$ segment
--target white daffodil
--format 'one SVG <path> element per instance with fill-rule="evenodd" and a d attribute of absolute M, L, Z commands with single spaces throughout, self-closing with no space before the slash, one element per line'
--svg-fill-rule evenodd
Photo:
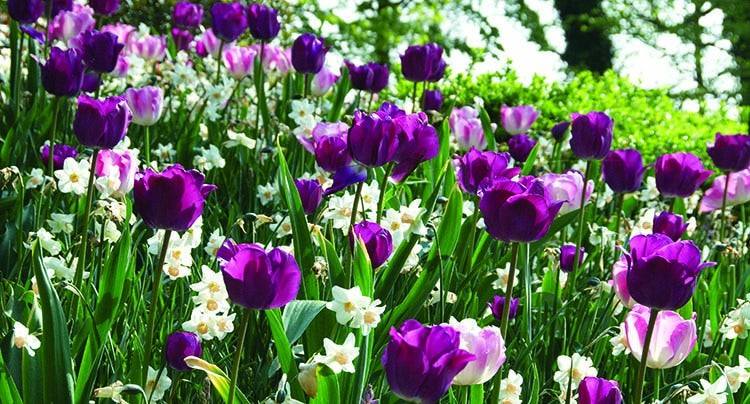
<path fill-rule="evenodd" d="M 209 239 L 204 248 L 204 252 L 211 257 L 215 257 L 217 252 L 225 240 L 227 238 L 221 234 L 221 229 L 216 228 L 209 236 Z"/>
<path fill-rule="evenodd" d="M 192 297 L 193 304 L 196 304 L 199 309 L 201 309 L 210 314 L 224 313 L 228 311 L 230 306 L 227 299 L 218 298 L 211 293 L 207 291 Z"/>
<path fill-rule="evenodd" d="M 102 176 L 95 179 L 94 183 L 96 188 L 100 193 L 100 198 L 108 198 L 119 190 L 121 183 L 120 178 L 116 175 L 110 175 L 106 176 Z"/>
<path fill-rule="evenodd" d="M 341 196 L 330 196 L 326 209 L 323 213 L 323 218 L 325 222 L 330 222 L 333 228 L 344 230 L 345 233 L 348 232 L 348 228 L 351 220 L 354 196 L 347 193 L 345 193 Z"/>
<path fill-rule="evenodd" d="M 73 193 L 77 195 L 82 195 L 86 193 L 90 172 L 89 174 L 90 166 L 88 160 L 82 160 L 78 163 L 73 157 L 69 157 L 64 160 L 63 169 L 55 171 L 54 174 L 58 181 L 58 189 L 64 193 Z"/>
<path fill-rule="evenodd" d="M 350 289 L 345 289 L 335 285 L 332 289 L 332 295 L 334 300 L 327 303 L 326 308 L 336 313 L 337 322 L 343 325 L 347 325 L 362 308 L 367 306 L 370 302 L 369 298 L 362 295 L 360 288 L 356 286 Z"/>
<path fill-rule="evenodd" d="M 274 218 L 275 221 L 276 235 L 277 238 L 281 238 L 292 234 L 292 227 L 290 217 L 286 216 L 276 215 Z"/>
<path fill-rule="evenodd" d="M 211 332 L 211 324 L 213 320 L 213 316 L 197 308 L 192 311 L 190 319 L 182 323 L 182 328 L 186 331 L 192 332 L 199 336 L 202 340 L 210 340 L 214 338 L 214 336 Z"/>
<path fill-rule="evenodd" d="M 291 110 L 289 116 L 298 126 L 302 126 L 304 124 L 309 121 L 315 121 L 315 105 L 311 101 L 304 99 L 300 99 L 298 100 L 293 100 L 291 104 Z"/>
<path fill-rule="evenodd" d="M 261 205 L 265 206 L 274 201 L 276 197 L 278 191 L 276 189 L 273 184 L 269 183 L 265 185 L 258 185 L 257 190 L 258 195 L 260 199 Z"/>
<path fill-rule="evenodd" d="M 229 333 L 234 332 L 234 320 L 237 314 L 225 314 L 217 315 L 213 316 L 209 325 L 211 334 L 220 341 Z"/>
<path fill-rule="evenodd" d="M 157 402 L 162 400 L 167 390 L 171 387 L 172 381 L 167 375 L 167 371 L 162 371 L 160 376 L 156 370 L 149 366 L 146 384 L 144 390 L 150 401 L 148 402 Z M 159 376 L 157 381 L 157 375 Z"/>
<path fill-rule="evenodd" d="M 34 189 L 40 186 L 44 183 L 45 179 L 44 171 L 39 168 L 32 169 L 28 178 L 25 185 L 26 189 Z"/>
<path fill-rule="evenodd" d="M 385 305 L 381 306 L 381 302 L 378 298 L 356 311 L 350 325 L 353 328 L 361 328 L 362 335 L 368 335 L 372 329 L 376 328 L 381 320 L 381 316 L 385 310 Z"/>
<path fill-rule="evenodd" d="M 52 233 L 60 233 L 71 234 L 73 230 L 73 223 L 75 216 L 74 214 L 51 213 L 51 219 L 46 220 L 48 224 Z"/>
<path fill-rule="evenodd" d="M 621 354 L 629 355 L 630 351 L 627 340 L 623 323 L 619 327 L 619 334 L 613 337 L 609 340 L 612 347 L 612 356 L 618 356 Z"/>
<path fill-rule="evenodd" d="M 94 396 L 97 398 L 110 398 L 113 402 L 121 404 L 128 404 L 122 397 L 122 393 L 126 388 L 120 380 L 119 380 L 108 386 L 99 388 L 94 390 Z"/>
<path fill-rule="evenodd" d="M 721 375 L 714 383 L 710 383 L 708 380 L 702 379 L 700 381 L 702 392 L 695 394 L 687 399 L 687 404 L 723 404 L 727 402 L 727 396 L 726 392 L 728 383 L 725 377 Z"/>
<path fill-rule="evenodd" d="M 497 279 L 493 281 L 492 285 L 493 289 L 504 291 L 506 290 L 507 286 L 510 276 L 510 265 L 508 262 L 504 267 L 495 269 L 496 273 Z"/>
<path fill-rule="evenodd" d="M 256 140 L 249 137 L 242 133 L 235 132 L 231 130 L 228 130 L 227 133 L 228 140 L 223 143 L 224 147 L 231 148 L 238 146 L 242 146 L 246 148 L 251 150 L 255 148 L 257 144 Z"/>
<path fill-rule="evenodd" d="M 187 246 L 191 249 L 195 248 L 201 245 L 202 239 L 202 227 L 203 221 L 202 216 L 199 216 L 192 226 L 186 230 L 180 238 L 182 244 Z"/>
<path fill-rule="evenodd" d="M 209 147 L 201 149 L 200 154 L 195 156 L 193 162 L 195 167 L 199 170 L 205 172 L 209 171 L 215 168 L 221 168 L 225 167 L 226 163 L 225 159 L 221 155 L 219 149 L 214 145 L 209 145 Z"/>
<path fill-rule="evenodd" d="M 56 255 L 59 254 L 62 248 L 62 245 L 59 241 L 55 240 L 54 235 L 43 228 L 40 228 L 33 234 L 38 241 L 41 247 L 52 255 Z"/>
<path fill-rule="evenodd" d="M 521 403 L 520 397 L 522 393 L 523 376 L 510 369 L 507 377 L 501 380 L 499 396 L 500 394 L 500 403 L 509 404 Z"/>
<path fill-rule="evenodd" d="M 71 282 L 74 278 L 76 269 L 77 259 L 75 257 L 69 266 L 63 259 L 56 257 L 43 257 L 43 263 L 47 271 L 52 273 L 52 277 L 61 278 Z M 82 278 L 87 279 L 89 276 L 89 272 L 85 271 Z"/>
<path fill-rule="evenodd" d="M 554 381 L 558 383 L 563 391 L 566 391 L 569 384 L 572 389 L 576 389 L 581 381 L 586 377 L 590 376 L 595 377 L 598 372 L 590 358 L 574 353 L 572 356 L 562 355 L 557 358 L 557 363 L 558 369 L 553 376 Z"/>
<path fill-rule="evenodd" d="M 375 212 L 377 208 L 377 204 L 380 196 L 380 190 L 379 186 L 377 182 L 373 180 L 370 184 L 364 183 L 362 189 L 361 196 L 361 200 L 363 205 L 366 212 Z"/>
<path fill-rule="evenodd" d="M 29 333 L 29 329 L 25 326 L 19 322 L 15 322 L 13 328 L 13 338 L 12 338 L 14 346 L 19 349 L 25 349 L 30 356 L 35 356 L 35 350 L 39 348 L 41 344 L 39 339 L 35 336 Z"/>
<path fill-rule="evenodd" d="M 732 367 L 728 366 L 724 368 L 724 374 L 726 377 L 727 382 L 732 392 L 734 393 L 738 392 L 741 386 L 750 380 L 750 372 L 747 371 L 750 367 L 750 362 L 743 355 L 739 355 L 739 365 Z"/>
<path fill-rule="evenodd" d="M 153 150 L 153 154 L 163 163 L 172 161 L 176 155 L 176 151 L 171 143 L 165 144 L 158 144 L 155 150 Z"/>
<path fill-rule="evenodd" d="M 228 299 L 228 296 L 224 282 L 223 276 L 221 272 L 216 272 L 206 265 L 201 265 L 201 280 L 198 282 L 190 285 L 190 289 L 201 294 L 206 294 L 216 299 Z"/>
<path fill-rule="evenodd" d="M 107 221 L 104 227 L 104 231 L 103 235 L 104 241 L 111 243 L 115 243 L 121 238 L 121 233 L 118 227 L 115 223 L 111 221 Z M 99 222 L 95 222 L 94 227 L 98 238 L 101 234 L 102 230 L 102 226 Z"/>
<path fill-rule="evenodd" d="M 324 339 L 323 343 L 325 350 L 325 355 L 318 355 L 316 361 L 330 368 L 333 373 L 338 374 L 342 372 L 355 373 L 355 368 L 352 362 L 359 356 L 359 350 L 355 345 L 355 337 L 353 333 L 349 333 L 342 345 L 338 345 L 328 338 Z"/>

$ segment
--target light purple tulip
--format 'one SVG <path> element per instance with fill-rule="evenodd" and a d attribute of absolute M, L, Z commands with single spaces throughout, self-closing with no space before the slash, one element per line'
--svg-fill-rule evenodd
<path fill-rule="evenodd" d="M 583 176 L 580 172 L 574 171 L 569 171 L 563 174 L 549 173 L 545 174 L 540 177 L 551 199 L 557 202 L 564 202 L 559 213 L 561 215 L 577 210 L 581 207 L 581 200 L 583 188 Z M 593 181 L 589 180 L 587 184 L 585 196 L 585 203 L 590 202 L 590 197 L 594 187 Z"/>
<path fill-rule="evenodd" d="M 144 126 L 150 126 L 156 123 L 161 118 L 163 103 L 163 91 L 160 87 L 147 86 L 139 89 L 133 88 L 127 89 L 123 95 L 132 113 L 133 123 Z"/>
<path fill-rule="evenodd" d="M 90 7 L 84 5 L 74 4 L 72 10 L 66 11 L 62 11 L 55 16 L 49 28 L 49 35 L 51 39 L 59 39 L 66 43 L 79 34 L 95 27 L 95 21 L 93 16 L 94 12 Z"/>
<path fill-rule="evenodd" d="M 621 256 L 614 264 L 612 270 L 612 286 L 617 296 L 625 307 L 631 308 L 636 303 L 632 298 L 628 290 L 627 283 L 627 277 L 628 265 L 625 256 Z"/>
<path fill-rule="evenodd" d="M 120 185 L 114 195 L 120 197 L 128 193 L 133 189 L 135 176 L 139 163 L 136 153 L 130 150 L 123 150 L 119 151 L 103 149 L 98 153 L 96 162 L 95 173 L 97 177 L 116 177 L 120 180 Z"/>
<path fill-rule="evenodd" d="M 124 44 L 125 48 L 123 49 L 122 54 L 127 54 L 133 51 L 133 45 L 137 37 L 137 28 L 131 25 L 118 22 L 114 24 L 108 24 L 101 27 L 101 32 L 110 32 L 114 34 L 118 37 L 118 42 Z"/>
<path fill-rule="evenodd" d="M 527 132 L 538 117 L 539 113 L 531 106 L 524 105 L 515 107 L 510 107 L 503 105 L 500 112 L 502 126 L 509 134 L 514 135 Z"/>
<path fill-rule="evenodd" d="M 750 168 L 733 173 L 729 175 L 729 187 L 727 191 L 726 206 L 736 206 L 750 201 Z M 721 209 L 726 181 L 726 175 L 722 175 L 715 178 L 714 182 L 706 192 L 701 202 L 699 211 L 702 213 L 710 212 L 716 210 Z"/>
<path fill-rule="evenodd" d="M 115 68 L 111 74 L 116 77 L 123 78 L 127 77 L 130 65 L 127 55 L 120 54 L 116 63 Z"/>
<path fill-rule="evenodd" d="M 310 90 L 312 95 L 317 96 L 321 96 L 325 95 L 338 80 L 341 75 L 335 73 L 330 69 L 328 67 L 324 66 L 318 73 L 314 75 L 311 83 Z"/>
<path fill-rule="evenodd" d="M 459 321 L 452 319 L 448 325 L 460 333 L 461 347 L 475 356 L 474 360 L 468 363 L 466 367 L 453 378 L 453 385 L 469 385 L 482 384 L 492 379 L 506 359 L 504 341 L 500 329 L 494 326 L 487 326 L 483 328 L 478 325 L 476 320 L 470 318 Z"/>
<path fill-rule="evenodd" d="M 675 367 L 684 361 L 695 347 L 697 337 L 696 316 L 694 312 L 692 319 L 686 320 L 676 312 L 667 310 L 663 310 L 658 313 L 652 339 L 650 343 L 646 365 L 650 368 L 663 369 Z M 625 332 L 628 345 L 634 357 L 640 361 L 643 351 L 643 346 L 647 331 L 650 314 L 650 308 L 636 304 L 625 319 Z"/>
<path fill-rule="evenodd" d="M 133 52 L 140 57 L 146 60 L 153 61 L 160 61 L 164 59 L 166 55 L 166 40 L 164 36 L 146 35 L 136 40 L 133 44 Z"/>
<path fill-rule="evenodd" d="M 198 37 L 195 42 L 195 49 L 199 56 L 204 56 L 210 55 L 215 58 L 219 58 L 219 52 L 222 47 L 222 41 L 214 34 L 213 30 L 209 28 Z M 224 43 L 223 48 L 229 48 L 233 45 L 233 41 L 229 43 Z"/>
<path fill-rule="evenodd" d="M 223 51 L 223 59 L 224 65 L 227 69 L 228 73 L 236 80 L 240 80 L 251 75 L 253 71 L 254 63 L 257 53 L 252 47 L 244 47 L 234 46 Z"/>
<path fill-rule="evenodd" d="M 477 110 L 469 106 L 465 106 L 460 108 L 454 108 L 450 115 L 449 122 L 451 130 L 461 150 L 468 150 L 473 147 L 481 151 L 487 147 L 487 143 L 481 121 Z"/>
<path fill-rule="evenodd" d="M 291 58 L 291 50 L 267 44 L 265 44 L 263 48 L 262 57 L 262 63 L 265 74 L 269 75 L 271 79 L 274 79 L 285 76 L 292 69 Z M 260 46 L 256 44 L 251 46 L 253 48 L 260 54 Z"/>

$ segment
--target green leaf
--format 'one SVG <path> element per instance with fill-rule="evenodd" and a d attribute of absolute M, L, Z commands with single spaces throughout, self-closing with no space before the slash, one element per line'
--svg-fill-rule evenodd
<path fill-rule="evenodd" d="M 537 404 L 539 401 L 540 383 L 538 370 L 536 364 L 532 364 L 532 385 L 530 398 L 529 404 Z"/>
<path fill-rule="evenodd" d="M 533 148 L 528 156 L 528 157 L 523 166 L 521 174 L 525 176 L 530 174 L 533 170 L 538 151 L 539 147 L 538 142 Z"/>
<path fill-rule="evenodd" d="M 483 106 L 479 108 L 479 114 L 484 134 L 487 141 L 487 150 L 496 150 L 497 147 L 496 144 L 490 118 L 488 113 Z"/>
<path fill-rule="evenodd" d="M 185 362 L 190 368 L 204 371 L 209 380 L 224 402 L 227 402 L 229 397 L 230 384 L 230 379 L 221 368 L 202 359 L 194 356 L 189 356 L 185 358 Z M 235 391 L 235 397 L 237 401 L 242 404 L 249 404 L 250 402 L 242 392 L 237 388 Z"/>
<path fill-rule="evenodd" d="M 342 68 L 340 78 L 337 83 L 335 95 L 333 103 L 328 115 L 328 122 L 335 122 L 339 120 L 344 101 L 350 89 L 349 73 L 347 68 Z"/>
<path fill-rule="evenodd" d="M 362 240 L 358 236 L 354 253 L 353 262 L 353 271 L 354 281 L 364 295 L 369 297 L 373 297 L 374 290 L 373 279 L 373 272 L 371 262 L 365 246 Z"/>
<path fill-rule="evenodd" d="M 279 363 L 282 370 L 287 376 L 292 390 L 293 397 L 300 400 L 304 395 L 299 384 L 296 379 L 297 371 L 297 367 L 292 354 L 291 345 L 287 336 L 281 314 L 279 309 L 271 309 L 263 311 L 267 318 L 278 357 Z"/>
<path fill-rule="evenodd" d="M 262 120 L 262 124 L 265 130 L 269 130 L 268 126 L 271 124 L 270 115 L 267 103 L 263 78 L 264 77 L 261 59 L 260 57 L 255 60 L 253 77 L 257 96 L 257 106 L 259 109 Z"/>
<path fill-rule="evenodd" d="M 20 394 L 13 380 L 6 367 L 3 356 L 0 354 L 0 402 L 7 403 L 21 403 L 22 401 Z"/>
<path fill-rule="evenodd" d="M 282 316 L 285 332 L 289 342 L 293 344 L 299 339 L 310 324 L 325 306 L 326 302 L 322 301 L 302 300 L 296 300 L 289 303 L 284 309 Z"/>
<path fill-rule="evenodd" d="M 482 384 L 476 384 L 470 386 L 470 404 L 480 404 L 484 403 L 484 388 Z"/>
<path fill-rule="evenodd" d="M 310 400 L 310 404 L 337 404 L 341 402 L 341 397 L 337 375 L 333 373 L 323 366 L 318 366 L 317 373 L 317 381 L 318 391 L 316 396 Z"/>

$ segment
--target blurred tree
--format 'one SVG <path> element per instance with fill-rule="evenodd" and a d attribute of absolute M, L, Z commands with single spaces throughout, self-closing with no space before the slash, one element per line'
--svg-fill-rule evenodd
<path fill-rule="evenodd" d="M 717 6 L 723 10 L 725 17 L 724 22 L 725 34 L 731 43 L 731 48 L 730 52 L 734 59 L 733 73 L 739 80 L 740 84 L 739 93 L 741 97 L 741 105 L 750 107 L 750 1 L 726 0 L 717 0 Z"/>
<path fill-rule="evenodd" d="M 554 0 L 554 5 L 558 11 L 565 34 L 566 46 L 565 50 L 561 56 L 572 70 L 588 70 L 598 73 L 602 73 L 612 68 L 612 59 L 613 55 L 612 42 L 609 36 L 609 23 L 602 7 L 602 0 Z"/>

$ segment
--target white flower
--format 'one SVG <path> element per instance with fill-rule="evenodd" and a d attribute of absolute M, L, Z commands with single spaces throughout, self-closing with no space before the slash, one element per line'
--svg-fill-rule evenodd
<path fill-rule="evenodd" d="M 298 100 L 293 100 L 291 104 L 291 110 L 288 116 L 299 126 L 310 126 L 310 121 L 313 121 L 312 126 L 314 126 L 315 116 L 314 117 L 315 109 L 315 105 L 311 101 L 304 99 Z"/>
<path fill-rule="evenodd" d="M 441 284 L 439 280 L 430 292 L 430 297 L 424 305 L 429 306 L 439 303 L 445 294 L 445 303 L 454 304 L 457 300 L 457 296 L 455 293 L 448 291 L 442 291 Z"/>
<path fill-rule="evenodd" d="M 405 273 L 409 272 L 413 270 L 419 266 L 420 259 L 419 254 L 423 248 L 420 243 L 416 243 L 410 252 L 404 265 L 402 268 L 401 273 Z"/>
<path fill-rule="evenodd" d="M 191 314 L 190 320 L 186 321 L 182 323 L 182 328 L 186 331 L 192 332 L 199 336 L 202 340 L 210 340 L 214 338 L 214 336 L 211 332 L 211 325 L 214 320 L 213 316 L 199 309 L 194 309 Z"/>
<path fill-rule="evenodd" d="M 106 387 L 98 388 L 94 390 L 94 396 L 97 398 L 110 398 L 113 402 L 123 404 L 127 404 L 127 402 L 123 399 L 121 395 L 125 388 L 122 382 L 118 380 L 112 384 Z"/>
<path fill-rule="evenodd" d="M 750 368 L 750 362 L 743 355 L 739 355 L 739 365 L 732 367 L 728 366 L 724 368 L 724 374 L 731 390 L 734 393 L 738 392 L 742 384 L 747 383 L 750 379 L 750 372 L 748 372 L 748 368 Z"/>
<path fill-rule="evenodd" d="M 201 149 L 200 155 L 195 155 L 193 162 L 195 167 L 199 170 L 204 172 L 212 170 L 214 168 L 221 168 L 225 167 L 226 163 L 225 159 L 221 155 L 219 149 L 214 145 L 208 145 L 210 147 Z"/>
<path fill-rule="evenodd" d="M 31 170 L 29 178 L 27 179 L 26 186 L 27 189 L 33 189 L 38 187 L 43 184 L 45 180 L 44 171 L 39 168 L 35 168 Z"/>
<path fill-rule="evenodd" d="M 148 374 L 146 384 L 144 390 L 146 394 L 146 397 L 150 398 L 150 402 L 157 402 L 163 399 L 166 391 L 170 388 L 172 381 L 167 375 L 166 370 L 163 370 L 157 382 L 157 376 L 159 372 L 149 366 L 148 369 Z"/>
<path fill-rule="evenodd" d="M 720 332 L 724 335 L 725 338 L 730 340 L 738 338 L 743 339 L 747 338 L 750 327 L 750 303 L 740 300 L 739 306 L 728 313 L 720 328 Z"/>
<path fill-rule="evenodd" d="M 274 200 L 277 194 L 277 190 L 275 188 L 273 184 L 269 183 L 265 185 L 258 185 L 258 190 L 257 191 L 260 201 L 263 206 L 267 205 Z"/>
<path fill-rule="evenodd" d="M 276 215 L 274 219 L 275 220 L 276 236 L 277 238 L 281 238 L 292 234 L 292 227 L 290 217 L 286 216 Z"/>
<path fill-rule="evenodd" d="M 619 326 L 619 334 L 613 337 L 609 340 L 612 347 L 612 356 L 618 356 L 623 353 L 627 355 L 631 352 L 628 345 L 624 327 L 624 323 Z"/>
<path fill-rule="evenodd" d="M 705 323 L 704 329 L 703 332 L 703 346 L 709 348 L 713 346 L 713 335 L 711 326 L 710 321 L 708 318 Z"/>
<path fill-rule="evenodd" d="M 158 144 L 155 150 L 153 150 L 153 155 L 157 156 L 158 159 L 163 162 L 168 162 L 172 160 L 176 155 L 176 151 L 171 143 L 167 143 L 166 145 L 162 144 Z"/>
<path fill-rule="evenodd" d="M 35 336 L 29 333 L 29 329 L 25 326 L 19 322 L 15 322 L 13 328 L 13 343 L 17 349 L 21 349 L 25 348 L 29 356 L 35 356 L 35 350 L 39 348 L 41 344 L 39 339 Z"/>
<path fill-rule="evenodd" d="M 211 257 L 215 257 L 217 252 L 225 240 L 226 239 L 221 233 L 221 229 L 216 228 L 210 235 L 209 239 L 204 248 L 205 253 Z"/>
<path fill-rule="evenodd" d="M 522 391 L 523 377 L 511 369 L 510 369 L 507 377 L 501 380 L 500 389 L 500 403 L 521 403 L 520 398 Z"/>
<path fill-rule="evenodd" d="M 378 298 L 356 311 L 354 316 L 350 324 L 352 328 L 361 328 L 362 332 L 362 335 L 368 335 L 372 329 L 376 328 L 381 320 L 381 316 L 385 310 L 385 306 L 380 306 L 381 302 Z"/>
<path fill-rule="evenodd" d="M 257 143 L 255 139 L 250 138 L 244 134 L 228 130 L 227 133 L 228 140 L 224 142 L 224 146 L 228 148 L 232 148 L 238 146 L 242 146 L 248 149 L 255 149 Z"/>
<path fill-rule="evenodd" d="M 392 237 L 394 248 L 397 248 L 404 239 L 408 226 L 402 222 L 400 213 L 393 209 L 387 209 L 382 219 L 382 227 L 389 231 Z"/>
<path fill-rule="evenodd" d="M 180 239 L 182 243 L 188 246 L 192 249 L 197 247 L 201 244 L 202 232 L 202 222 L 203 224 L 202 216 L 199 216 L 198 218 L 189 229 L 184 232 Z"/>
<path fill-rule="evenodd" d="M 94 182 L 97 190 L 101 193 L 100 198 L 107 198 L 111 195 L 116 193 L 119 189 L 121 184 L 120 178 L 116 175 L 112 175 L 97 177 Z"/>
<path fill-rule="evenodd" d="M 73 223 L 75 216 L 74 214 L 51 213 L 51 219 L 46 220 L 48 224 L 52 233 L 57 233 L 62 232 L 66 234 L 71 234 L 73 230 Z"/>
<path fill-rule="evenodd" d="M 202 276 L 200 282 L 195 283 L 190 285 L 190 289 L 201 294 L 205 294 L 216 299 L 227 299 L 228 297 L 222 274 L 221 272 L 215 272 L 205 265 L 201 265 L 201 272 Z"/>
<path fill-rule="evenodd" d="M 377 210 L 377 206 L 380 195 L 380 191 L 379 186 L 377 182 L 373 180 L 370 184 L 364 183 L 362 189 L 361 196 L 361 200 L 364 206 L 365 211 L 375 212 Z"/>
<path fill-rule="evenodd" d="M 347 233 L 352 214 L 352 207 L 355 196 L 345 193 L 341 196 L 330 196 L 326 209 L 323 213 L 323 219 L 327 222 L 331 222 L 332 227 L 336 229 L 342 229 Z"/>
<path fill-rule="evenodd" d="M 353 333 L 349 333 L 342 345 L 338 345 L 328 338 L 324 339 L 323 343 L 325 350 L 325 356 L 317 355 L 315 360 L 319 363 L 328 366 L 334 374 L 338 374 L 342 372 L 355 373 L 355 368 L 352 361 L 357 358 L 359 354 L 359 350 L 355 345 L 355 337 Z"/>
<path fill-rule="evenodd" d="M 77 195 L 82 195 L 86 193 L 87 185 L 89 178 L 89 172 L 90 166 L 88 160 L 77 161 L 71 157 L 67 157 L 64 162 L 63 169 L 55 171 L 54 174 L 58 181 L 58 189 L 64 193 L 73 193 Z"/>
<path fill-rule="evenodd" d="M 646 178 L 646 185 L 641 192 L 639 198 L 640 200 L 645 202 L 657 200 L 660 194 L 656 185 L 655 177 L 651 176 Z"/>
<path fill-rule="evenodd" d="M 648 235 L 653 233 L 653 223 L 656 212 L 655 209 L 646 209 L 645 211 L 641 211 L 639 217 L 634 225 L 629 238 L 635 237 L 637 235 Z"/>
<path fill-rule="evenodd" d="M 713 384 L 703 378 L 700 381 L 703 391 L 688 398 L 687 401 L 688 404 L 722 404 L 727 402 L 727 396 L 726 392 L 727 388 L 727 381 L 725 377 L 721 375 Z"/>
<path fill-rule="evenodd" d="M 115 243 L 121 238 L 121 233 L 115 223 L 111 221 L 107 221 L 104 227 L 104 240 L 111 243 Z M 97 236 L 101 234 L 101 225 L 97 221 L 94 225 Z"/>
<path fill-rule="evenodd" d="M 219 340 L 221 340 L 229 333 L 234 332 L 234 320 L 237 314 L 224 314 L 218 315 L 212 317 L 210 324 L 210 331 L 213 336 Z"/>
<path fill-rule="evenodd" d="M 56 255 L 59 254 L 62 248 L 62 245 L 59 241 L 55 240 L 54 235 L 49 232 L 43 228 L 39 228 L 36 233 L 32 233 L 36 238 L 38 240 L 41 247 L 52 255 Z"/>
<path fill-rule="evenodd" d="M 223 313 L 228 312 L 230 307 L 229 302 L 225 298 L 221 298 L 216 296 L 209 292 L 204 292 L 192 297 L 193 304 L 196 304 L 197 308 L 203 310 L 208 313 L 212 314 Z"/>
<path fill-rule="evenodd" d="M 595 377 L 598 373 L 596 368 L 593 367 L 593 361 L 589 358 L 576 353 L 571 356 L 562 355 L 557 358 L 557 365 L 559 370 L 554 373 L 553 380 L 558 383 L 563 391 L 567 391 L 569 383 L 573 389 L 577 388 L 579 383 L 586 377 L 590 376 Z"/>
<path fill-rule="evenodd" d="M 508 263 L 505 267 L 501 268 L 495 268 L 497 279 L 493 281 L 492 286 L 494 289 L 504 291 L 506 290 L 510 275 L 510 264 Z M 515 283 L 515 276 L 514 281 Z"/>
<path fill-rule="evenodd" d="M 72 281 L 75 275 L 77 260 L 77 258 L 69 265 L 62 259 L 58 257 L 43 257 L 43 263 L 48 272 L 52 272 L 52 277 L 62 278 L 68 281 Z M 87 279 L 89 275 L 88 271 L 83 272 L 83 278 Z"/>
<path fill-rule="evenodd" d="M 369 305 L 370 301 L 368 297 L 362 295 L 360 288 L 356 286 L 350 289 L 345 289 L 338 286 L 333 286 L 332 291 L 332 295 L 334 300 L 327 303 L 326 308 L 336 313 L 337 322 L 343 325 L 347 325 L 352 320 L 359 310 Z"/>

